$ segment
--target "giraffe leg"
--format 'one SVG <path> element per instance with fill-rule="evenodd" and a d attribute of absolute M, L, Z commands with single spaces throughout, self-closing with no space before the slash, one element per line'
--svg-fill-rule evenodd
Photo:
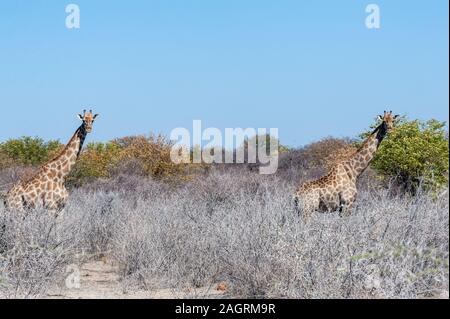
<path fill-rule="evenodd" d="M 31 211 L 35 209 L 36 209 L 36 202 L 30 197 L 25 195 L 21 195 L 21 207 L 27 212 Z"/>
<path fill-rule="evenodd" d="M 56 216 L 57 217 L 65 207 L 68 195 L 68 193 L 66 189 L 62 186 L 56 191 L 50 192 L 48 192 L 46 198 L 45 207 L 49 212 L 51 214 Z"/>
<path fill-rule="evenodd" d="M 353 210 L 354 203 L 356 199 L 357 193 L 356 189 L 350 189 L 352 190 L 348 190 L 340 195 L 340 206 L 339 210 L 340 212 L 340 216 L 350 216 Z"/>
<path fill-rule="evenodd" d="M 21 198 L 19 191 L 22 190 L 17 187 L 19 186 L 16 186 L 10 190 L 7 194 L 5 200 L 5 209 L 8 211 L 19 211 L 24 209 L 23 205 L 22 196 Z"/>
<path fill-rule="evenodd" d="M 347 202 L 342 204 L 341 203 L 340 212 L 340 216 L 344 216 L 345 217 L 350 216 L 353 210 L 354 202 Z"/>
<path fill-rule="evenodd" d="M 305 223 L 308 223 L 313 213 L 319 209 L 320 199 L 318 195 L 316 194 L 308 194 L 307 196 L 303 196 L 299 198 L 298 199 L 297 207 L 299 216 L 303 219 Z"/>
<path fill-rule="evenodd" d="M 61 201 L 57 199 L 54 199 L 50 201 L 46 201 L 44 208 L 52 215 L 56 215 L 63 209 Z"/>
<path fill-rule="evenodd" d="M 66 205 L 67 201 L 69 197 L 69 192 L 67 190 L 64 186 L 63 184 L 62 189 L 62 194 L 60 202 L 61 209 L 62 208 L 63 210 Z"/>
<path fill-rule="evenodd" d="M 66 205 L 66 201 L 64 199 L 60 199 L 56 204 L 56 208 L 53 212 L 56 217 L 60 216 L 59 215 L 64 209 Z"/>
<path fill-rule="evenodd" d="M 61 191 L 59 196 L 55 202 L 56 204 L 56 216 L 57 216 L 63 211 L 66 206 L 68 197 L 69 197 L 69 194 L 66 188 L 62 185 L 61 187 Z"/>
<path fill-rule="evenodd" d="M 312 215 L 315 210 L 313 206 L 309 203 L 303 206 L 302 216 L 305 223 L 309 223 L 310 220 Z"/>
<path fill-rule="evenodd" d="M 301 210 L 299 206 L 300 205 L 299 200 L 300 200 L 298 196 L 296 194 L 293 198 L 294 204 L 294 209 L 296 214 L 300 217 L 301 213 Z"/>

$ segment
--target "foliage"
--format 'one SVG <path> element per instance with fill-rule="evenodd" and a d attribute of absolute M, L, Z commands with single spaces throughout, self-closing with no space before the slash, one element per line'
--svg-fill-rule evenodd
<path fill-rule="evenodd" d="M 407 190 L 415 192 L 419 186 L 429 189 L 435 189 L 448 184 L 449 155 L 449 149 L 448 138 L 445 131 L 445 123 L 435 120 L 431 120 L 424 122 L 417 120 L 409 121 L 404 117 L 397 124 L 395 128 L 381 144 L 379 149 L 372 163 L 372 167 L 374 168 L 385 177 L 392 177 Z M 362 138 L 368 135 L 367 132 L 362 134 Z"/>
<path fill-rule="evenodd" d="M 37 137 L 23 137 L 16 139 L 12 139 L 0 144 L 0 161 L 1 169 L 12 164 L 12 163 L 24 165 L 39 165 L 51 159 L 55 154 L 62 146 L 59 141 L 53 140 L 46 142 L 42 139 Z"/>
<path fill-rule="evenodd" d="M 0 149 L 0 169 L 4 169 L 10 167 L 14 165 L 14 161 L 8 154 L 1 150 L 1 146 Z"/>
<path fill-rule="evenodd" d="M 149 177 L 157 179 L 187 180 L 190 176 L 205 173 L 216 167 L 204 164 L 176 164 L 171 161 L 170 154 L 172 144 L 164 136 L 131 136 L 119 138 L 105 143 L 89 143 L 81 154 L 77 164 L 67 180 L 69 186 L 80 186 L 89 181 L 100 178 L 109 178 L 119 175 L 132 175 Z M 393 179 L 405 189 L 414 191 L 421 184 L 429 189 L 439 187 L 448 183 L 448 138 L 445 131 L 445 124 L 435 120 L 424 122 L 401 119 L 394 130 L 382 143 L 371 165 L 385 181 Z M 348 139 L 327 138 L 298 149 L 289 149 L 281 145 L 273 137 L 267 136 L 256 136 L 244 142 L 240 147 L 247 151 L 254 141 L 257 146 L 263 145 L 269 153 L 269 141 L 278 143 L 279 164 L 278 176 L 284 176 L 288 179 L 297 181 L 317 177 L 324 173 L 326 169 L 354 153 L 357 145 Z M 44 142 L 41 138 L 23 137 L 18 139 L 12 139 L 0 144 L 0 169 L 11 168 L 22 166 L 35 167 L 49 160 L 61 150 L 63 145 L 56 141 Z M 369 135 L 370 130 L 360 135 L 363 139 Z"/>
<path fill-rule="evenodd" d="M 156 136 L 152 135 L 149 137 L 139 136 L 123 138 L 115 140 L 114 143 L 122 146 L 122 151 L 120 155 L 120 160 L 123 161 L 137 160 L 141 162 L 145 174 L 154 178 L 168 178 L 181 175 L 183 172 L 183 165 L 179 165 L 172 162 L 170 155 L 172 144 L 165 138 L 161 135 Z"/>
<path fill-rule="evenodd" d="M 172 162 L 170 156 L 171 144 L 162 135 L 156 136 L 149 137 L 143 136 L 130 136 L 116 139 L 110 142 L 104 143 L 90 143 L 82 153 L 74 169 L 68 178 L 68 184 L 72 186 L 79 186 L 88 181 L 98 178 L 108 178 L 122 173 L 131 174 L 135 174 L 159 179 L 174 178 L 172 177 L 184 178 L 183 174 L 185 170 L 183 164 L 176 164 Z"/>
<path fill-rule="evenodd" d="M 68 177 L 66 181 L 69 186 L 79 186 L 86 182 L 95 178 L 108 177 L 109 175 L 109 168 L 114 165 L 119 161 L 120 150 L 120 146 L 114 143 L 108 142 L 106 143 L 90 143 L 86 146 L 86 150 L 83 151 L 80 156 L 75 167 Z"/>

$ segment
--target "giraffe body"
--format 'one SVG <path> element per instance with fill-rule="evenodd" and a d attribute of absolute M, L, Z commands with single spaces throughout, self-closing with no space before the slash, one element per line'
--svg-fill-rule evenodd
<path fill-rule="evenodd" d="M 74 166 L 79 156 L 87 134 L 92 131 L 92 125 L 97 115 L 93 116 L 91 111 L 79 116 L 83 123 L 76 131 L 60 155 L 48 163 L 42 166 L 36 174 L 32 178 L 21 181 L 12 187 L 12 189 L 6 194 L 4 202 L 7 209 L 21 211 L 29 209 L 33 209 L 41 207 L 53 211 L 59 211 L 63 209 L 67 201 L 69 194 L 64 184 L 66 178 Z"/>
<path fill-rule="evenodd" d="M 393 122 L 396 117 L 390 112 L 385 112 L 381 118 L 382 122 L 364 142 L 360 149 L 353 154 L 348 158 L 341 161 L 333 166 L 328 173 L 328 174 L 317 180 L 305 182 L 299 187 L 294 195 L 295 206 L 299 214 L 302 214 L 307 221 L 312 213 L 316 211 L 324 213 L 338 211 L 342 214 L 347 215 L 351 213 L 354 203 L 357 197 L 357 180 L 361 173 L 366 169 L 373 158 L 381 142 L 385 137 L 389 131 L 393 129 Z"/>
<path fill-rule="evenodd" d="M 351 205 L 356 197 L 357 193 L 356 186 L 356 181 L 345 164 L 338 164 L 333 167 L 327 175 L 317 180 L 306 182 L 300 186 L 295 195 L 295 200 L 298 208 L 307 218 L 315 211 L 328 212 L 332 212 Z"/>

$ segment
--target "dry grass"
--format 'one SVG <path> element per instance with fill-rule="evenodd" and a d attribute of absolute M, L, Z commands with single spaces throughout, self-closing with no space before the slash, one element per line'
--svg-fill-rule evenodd
<path fill-rule="evenodd" d="M 127 290 L 145 289 L 149 291 L 166 288 L 180 290 L 223 284 L 231 297 L 339 298 L 409 298 L 436 297 L 448 292 L 448 239 L 449 233 L 448 192 L 438 195 L 419 194 L 415 197 L 390 196 L 387 190 L 370 190 L 361 193 L 355 213 L 351 217 L 341 218 L 336 214 L 325 215 L 317 214 L 306 226 L 294 213 L 291 198 L 295 183 L 273 176 L 263 176 L 232 168 L 175 187 L 134 176 L 120 176 L 113 180 L 106 180 L 75 191 L 63 215 L 56 220 L 43 212 L 33 212 L 24 217 L 7 214 L 0 205 L 0 217 L 2 228 L 0 235 L 0 294 L 4 297 L 43 297 L 53 285 L 64 283 L 67 265 L 80 264 L 103 255 L 108 256 L 118 267 L 120 283 Z"/>

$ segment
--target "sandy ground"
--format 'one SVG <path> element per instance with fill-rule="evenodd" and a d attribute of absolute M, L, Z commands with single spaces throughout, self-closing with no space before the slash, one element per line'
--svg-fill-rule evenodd
<path fill-rule="evenodd" d="M 187 291 L 178 291 L 171 289 L 158 289 L 150 291 L 141 290 L 137 291 L 125 291 L 121 286 L 119 282 L 119 277 L 117 273 L 117 268 L 106 260 L 101 260 L 87 263 L 82 266 L 80 270 L 80 283 L 79 288 L 67 288 L 65 284 L 50 291 L 45 298 L 50 299 L 168 299 L 191 298 L 219 298 L 223 297 L 225 292 L 220 289 L 220 284 L 212 287 L 207 287 L 185 290 Z"/>
<path fill-rule="evenodd" d="M 162 289 L 155 289 L 150 291 L 142 290 L 125 291 L 119 281 L 118 269 L 112 263 L 105 259 L 102 260 L 90 262 L 83 265 L 80 270 L 80 283 L 79 288 L 67 288 L 66 284 L 64 283 L 52 290 L 47 294 L 46 299 L 175 299 L 216 298 L 226 298 L 227 285 L 223 283 L 215 284 L 210 287 L 194 288 L 186 290 Z M 449 299 L 448 290 L 436 295 L 425 299 Z"/>

